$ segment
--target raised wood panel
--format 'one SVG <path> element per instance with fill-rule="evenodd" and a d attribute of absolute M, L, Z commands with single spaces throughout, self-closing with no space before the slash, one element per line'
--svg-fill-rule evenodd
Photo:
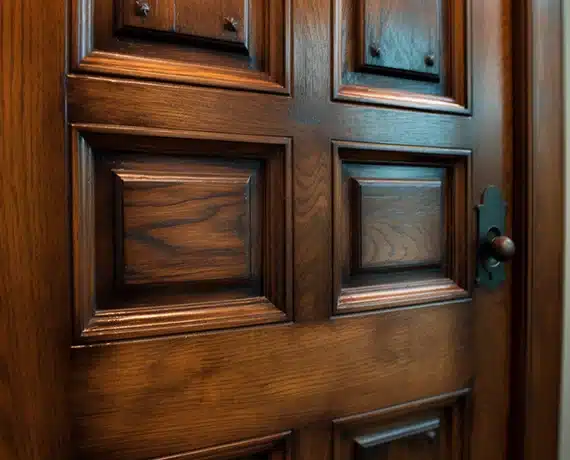
<path fill-rule="evenodd" d="M 73 436 L 78 449 L 78 459 L 143 460 L 168 453 L 189 451 L 257 436 L 261 433 L 275 433 L 351 415 L 455 391 L 469 386 L 472 375 L 472 323 L 475 310 L 468 301 L 417 309 L 397 309 L 370 315 L 357 315 L 329 320 L 269 326 L 148 340 L 126 341 L 75 347 L 72 351 L 73 375 L 70 384 L 70 405 L 74 422 Z"/>
<path fill-rule="evenodd" d="M 114 338 L 147 336 L 186 331 L 222 328 L 283 321 L 290 315 L 290 208 L 289 143 L 288 139 L 240 137 L 118 127 L 79 126 L 73 129 L 75 141 L 72 154 L 73 177 L 75 320 L 77 340 L 100 340 Z"/>
<path fill-rule="evenodd" d="M 363 20 L 360 26 L 364 28 L 362 34 L 364 38 L 363 49 L 363 65 L 382 68 L 386 71 L 400 71 L 409 78 L 418 78 L 439 79 L 442 44 L 440 29 L 441 25 L 442 9 L 441 0 L 424 0 L 419 2 L 415 0 L 362 0 Z"/>
<path fill-rule="evenodd" d="M 471 224 L 468 211 L 470 155 L 468 151 L 368 144 L 345 143 L 336 141 L 334 145 L 335 229 L 335 278 L 336 313 L 342 313 L 439 301 L 469 296 L 469 257 L 471 242 L 463 236 Z"/>
<path fill-rule="evenodd" d="M 175 0 L 114 0 L 118 2 L 118 17 L 119 27 L 132 27 L 162 31 L 172 31 L 174 26 L 174 14 L 176 9 Z"/>
<path fill-rule="evenodd" d="M 179 0 L 71 0 L 72 23 L 71 32 L 71 69 L 77 71 L 151 79 L 280 94 L 290 94 L 291 80 L 290 58 L 291 36 L 291 0 L 219 0 L 213 1 Z M 146 15 L 140 12 L 144 7 Z"/>
<path fill-rule="evenodd" d="M 124 232 L 116 236 L 123 239 L 124 274 L 123 278 L 124 284 L 139 284 L 215 280 L 250 280 L 260 275 L 258 252 L 260 248 L 258 195 L 256 169 L 249 171 L 222 165 L 208 169 L 204 175 L 195 174 L 191 163 L 187 168 L 181 167 L 178 176 L 139 173 L 135 170 L 115 171 L 119 181 L 117 195 Z"/>
<path fill-rule="evenodd" d="M 212 39 L 239 43 L 247 47 L 249 13 L 248 8 L 249 0 L 176 0 L 176 32 Z M 254 7 L 259 8 L 261 3 L 257 1 Z"/>
<path fill-rule="evenodd" d="M 355 244 L 354 262 L 357 269 L 374 269 L 396 267 L 441 265 L 444 259 L 443 246 L 444 241 L 443 184 L 441 180 L 398 180 L 352 177 L 356 209 L 353 237 Z"/>
<path fill-rule="evenodd" d="M 466 390 L 438 398 L 429 399 L 382 410 L 342 418 L 334 421 L 333 452 L 333 460 L 457 460 L 465 457 L 467 452 L 469 423 L 468 405 L 467 396 L 470 392 Z"/>
<path fill-rule="evenodd" d="M 333 99 L 338 100 L 461 114 L 470 114 L 471 73 L 470 52 L 470 0 L 425 0 L 420 2 L 408 0 L 333 0 Z"/>

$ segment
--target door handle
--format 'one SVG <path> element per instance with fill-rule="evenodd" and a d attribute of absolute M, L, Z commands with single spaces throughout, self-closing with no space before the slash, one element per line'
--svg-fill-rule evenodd
<path fill-rule="evenodd" d="M 476 281 L 478 285 L 491 289 L 495 289 L 502 284 L 506 278 L 505 274 L 504 263 L 510 261 L 514 257 L 516 250 L 514 241 L 504 234 L 506 222 L 506 205 L 498 188 L 494 186 L 489 186 L 484 191 L 481 204 L 477 206 L 478 216 L 478 245 Z"/>

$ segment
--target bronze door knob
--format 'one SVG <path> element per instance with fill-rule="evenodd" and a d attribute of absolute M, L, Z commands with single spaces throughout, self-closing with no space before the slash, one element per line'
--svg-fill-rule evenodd
<path fill-rule="evenodd" d="M 514 257 L 516 249 L 515 242 L 514 244 L 513 240 L 506 236 L 497 236 L 492 239 L 490 243 L 490 248 L 491 256 L 499 262 L 505 262 L 510 261 Z"/>

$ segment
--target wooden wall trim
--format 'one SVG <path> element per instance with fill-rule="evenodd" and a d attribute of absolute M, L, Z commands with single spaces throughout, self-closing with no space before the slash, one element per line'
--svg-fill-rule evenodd
<path fill-rule="evenodd" d="M 522 0 L 514 3 L 514 49 L 515 129 L 515 179 L 514 233 L 519 249 L 518 259 L 515 263 L 514 282 L 512 364 L 511 438 L 509 458 L 529 460 L 557 459 L 559 397 L 562 339 L 563 308 L 564 182 L 562 54 L 562 0 Z"/>
<path fill-rule="evenodd" d="M 1 0 L 0 5 L 0 97 L 0 276 L 0 458 L 16 460 L 68 459 L 68 448 L 65 385 L 70 351 L 70 318 L 69 287 L 67 183 L 65 152 L 64 90 L 66 14 L 65 0 L 56 0 L 48 4 L 34 0 Z"/>

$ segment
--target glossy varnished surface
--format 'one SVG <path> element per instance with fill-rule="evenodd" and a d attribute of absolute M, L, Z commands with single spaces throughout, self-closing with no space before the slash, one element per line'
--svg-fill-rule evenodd
<path fill-rule="evenodd" d="M 0 3 L 0 166 L 2 173 L 0 184 L 0 370 L 0 458 L 14 460 L 68 459 L 69 447 L 66 384 L 69 366 L 70 327 L 69 316 L 69 273 L 67 183 L 65 148 L 63 78 L 65 67 L 65 7 L 63 2 L 55 2 L 47 8 L 35 1 L 6 0 Z"/>
<path fill-rule="evenodd" d="M 248 62 L 215 49 L 210 55 L 153 43 L 113 42 L 105 53 L 92 52 L 90 26 L 68 29 L 83 36 L 70 46 L 74 74 L 67 80 L 69 117 L 84 140 L 72 133 L 71 155 L 95 144 L 93 131 L 104 131 L 112 148 L 136 155 L 185 155 L 185 139 L 203 139 L 204 154 L 222 150 L 245 158 L 252 143 L 266 145 L 264 152 L 291 151 L 288 162 L 293 225 L 273 222 L 273 228 L 286 228 L 292 250 L 280 256 L 267 243 L 263 248 L 274 268 L 280 257 L 287 262 L 275 271 L 292 282 L 280 291 L 270 282 L 262 288 L 285 302 L 276 309 L 274 303 L 215 308 L 212 317 L 199 308 L 191 311 L 118 308 L 90 323 L 91 303 L 73 311 L 76 328 L 96 344 L 73 347 L 70 385 L 68 369 L 72 283 L 70 279 L 68 212 L 76 201 L 68 187 L 73 165 L 65 164 L 62 93 L 64 5 L 9 1 L 1 3 L 3 107 L 9 116 L 2 117 L 3 164 L 2 207 L 2 302 L 10 307 L 2 309 L 1 378 L 0 456 L 17 459 L 116 458 L 188 459 L 257 457 L 303 460 L 329 460 L 338 454 L 336 426 L 371 419 L 371 434 L 391 433 L 392 421 L 412 433 L 422 422 L 446 418 L 426 412 L 434 400 L 422 398 L 473 386 L 463 397 L 474 406 L 443 403 L 456 416 L 469 415 L 468 432 L 450 442 L 473 459 L 519 458 L 505 449 L 511 311 L 508 287 L 494 293 L 472 288 L 473 243 L 452 238 L 450 275 L 474 301 L 330 319 L 340 286 L 333 265 L 338 262 L 337 199 L 334 140 L 374 146 L 358 160 L 376 162 L 380 145 L 390 144 L 436 156 L 441 148 L 464 149 L 471 159 L 468 183 L 455 184 L 451 193 L 466 200 L 442 205 L 456 215 L 467 215 L 486 184 L 500 185 L 510 205 L 516 196 L 517 228 L 526 269 L 516 273 L 522 291 L 513 306 L 527 306 L 515 323 L 519 374 L 524 382 L 512 381 L 521 411 L 513 438 L 533 458 L 554 458 L 559 344 L 555 332 L 560 323 L 560 96 L 557 82 L 560 0 L 527 0 L 524 4 L 486 0 L 472 2 L 470 15 L 457 15 L 452 37 L 470 36 L 469 48 L 454 48 L 452 100 L 426 97 L 403 99 L 401 91 L 371 94 L 361 86 L 375 81 L 372 76 L 347 86 L 340 80 L 342 17 L 353 6 L 322 0 L 284 2 L 266 17 L 269 24 L 288 21 L 268 57 L 269 79 L 246 69 Z M 518 151 L 531 153 L 514 164 L 520 192 L 512 193 L 511 113 L 511 9 L 525 26 L 514 46 L 517 54 L 535 59 L 534 65 L 522 58 L 514 78 L 520 100 Z M 100 48 L 113 25 L 113 1 L 97 1 L 98 23 L 95 45 Z M 69 7 L 72 19 L 90 12 L 94 2 L 72 0 Z M 403 294 L 404 301 L 426 301 L 421 287 Z M 94 269 L 89 258 L 81 258 L 72 282 L 83 272 Z M 261 323 L 291 320 L 295 323 L 259 327 L 242 319 L 261 319 Z M 196 334 L 191 323 L 214 330 L 213 322 L 228 330 Z M 549 239 L 530 229 L 536 223 L 554 229 Z M 386 455 L 406 455 L 414 445 L 405 443 Z M 204 67 L 179 64 L 203 56 Z M 473 230 L 466 218 L 460 233 L 469 237 Z M 463 1 L 445 2 L 455 13 Z M 225 74 L 214 68 L 220 63 L 233 70 Z M 141 63 L 139 56 L 166 57 Z M 91 182 L 88 174 L 73 193 Z M 424 85 L 403 85 L 426 93 Z M 93 224 L 88 215 L 74 223 Z M 539 366 L 544 353 L 554 358 Z M 472 112 L 472 117 L 443 114 Z M 167 337 L 145 340 L 148 333 Z M 461 68 L 464 56 L 473 68 Z M 80 240 L 91 251 L 95 242 Z M 71 409 L 69 424 L 62 412 Z M 380 415 L 388 405 L 391 416 Z M 76 345 L 86 338 L 76 334 Z"/>
<path fill-rule="evenodd" d="M 509 2 L 474 2 L 467 17 L 460 0 L 441 4 L 473 26 L 459 20 L 442 40 L 455 60 L 439 68 L 446 81 L 440 89 L 415 77 L 393 87 L 394 75 L 380 81 L 373 72 L 357 77 L 356 88 L 338 78 L 359 34 L 355 31 L 356 3 L 324 0 L 272 2 L 261 17 L 252 9 L 248 47 L 251 61 L 220 45 L 136 38 L 108 42 L 111 1 L 102 2 L 94 24 L 76 21 L 92 2 L 72 1 L 73 71 L 67 83 L 71 132 L 71 160 L 75 343 L 68 395 L 75 456 L 87 459 L 146 459 L 175 455 L 190 458 L 257 455 L 290 456 L 296 459 L 334 458 L 336 427 L 348 418 L 371 415 L 373 422 L 353 434 L 363 446 L 366 435 L 383 434 L 391 439 L 388 455 L 407 455 L 415 449 L 414 432 L 437 419 L 436 438 L 453 437 L 453 451 L 427 446 L 446 460 L 471 452 L 472 459 L 503 458 L 507 400 L 508 286 L 494 293 L 473 289 L 471 263 L 475 252 L 473 206 L 488 183 L 498 184 L 510 198 L 510 151 Z M 419 174 L 412 178 L 425 186 L 421 196 L 389 184 L 388 193 L 374 194 L 379 177 L 359 175 L 360 200 L 342 188 L 343 164 L 435 169 L 437 177 Z M 393 252 L 375 252 L 371 231 L 380 223 L 388 229 Z M 462 404 L 449 401 L 433 413 L 428 399 L 471 388 Z M 411 414 L 397 411 L 392 419 L 376 419 L 376 411 L 415 401 Z M 358 272 L 346 284 L 342 267 L 375 272 L 365 283 Z M 467 433 L 449 427 L 463 417 L 473 421 Z M 395 425 L 408 427 L 403 442 L 390 438 Z M 361 220 L 343 221 L 352 209 L 360 209 Z M 377 196 L 392 197 L 389 207 L 375 205 Z M 341 44 L 343 27 L 350 27 L 348 48 Z M 220 206 L 229 213 L 203 219 Z M 428 192 L 433 181 L 441 183 L 435 195 Z M 195 260 L 197 246 L 209 254 Z M 246 291 L 231 284 L 246 279 Z M 361 255 L 345 258 L 344 247 Z M 227 259 L 218 260 L 222 241 Z M 178 248 L 172 259 L 166 255 L 171 247 Z M 438 232 L 447 236 L 437 247 Z M 295 70 L 291 86 L 289 69 Z"/>
<path fill-rule="evenodd" d="M 166 452 L 175 452 L 216 445 L 230 439 L 246 439 L 260 434 L 286 430 L 311 422 L 330 421 L 335 418 L 448 392 L 469 386 L 471 375 L 471 330 L 472 310 L 469 302 L 431 308 L 407 310 L 357 318 L 347 318 L 319 324 L 310 323 L 262 328 L 151 341 L 81 347 L 73 350 L 73 417 L 76 422 L 74 433 L 82 458 L 143 459 Z"/>

